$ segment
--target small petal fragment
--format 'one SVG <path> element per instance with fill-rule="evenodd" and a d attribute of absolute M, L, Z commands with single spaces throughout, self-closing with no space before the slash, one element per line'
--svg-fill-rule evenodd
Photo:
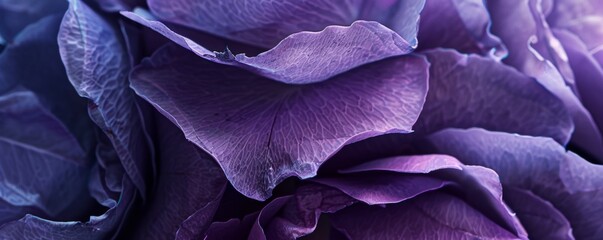
<path fill-rule="evenodd" d="M 421 14 L 421 18 L 418 38 L 420 44 L 419 49 L 426 49 L 442 47 L 447 48 L 452 48 L 464 53 L 474 53 L 484 55 L 488 55 L 495 59 L 499 60 L 507 55 L 507 51 L 500 39 L 489 32 L 491 23 L 489 14 L 482 0 L 428 0 Z"/>

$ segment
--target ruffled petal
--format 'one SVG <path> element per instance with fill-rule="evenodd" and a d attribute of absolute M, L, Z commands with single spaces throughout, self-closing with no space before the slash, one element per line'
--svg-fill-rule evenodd
<path fill-rule="evenodd" d="M 318 167 L 345 144 L 390 132 L 409 132 L 421 109 L 427 91 L 427 63 L 422 57 L 405 57 L 393 58 L 367 65 L 320 83 L 304 85 L 287 85 L 251 74 L 247 71 L 202 60 L 187 51 L 172 45 L 161 50 L 135 70 L 131 76 L 132 86 L 138 94 L 150 102 L 161 112 L 180 127 L 187 138 L 212 155 L 218 162 L 235 188 L 247 196 L 257 199 L 266 199 L 270 194 L 270 190 L 287 177 L 292 176 L 307 178 L 315 175 Z"/>
<path fill-rule="evenodd" d="M 348 25 L 357 20 L 378 21 L 395 31 L 414 46 L 416 46 L 416 36 L 419 14 L 425 2 L 424 0 L 413 1 L 393 0 L 346 0 L 334 2 L 326 0 L 317 0 L 308 2 L 289 0 L 262 2 L 251 0 L 225 0 L 217 2 L 207 1 L 175 0 L 170 1 L 148 0 L 151 11 L 162 20 L 183 25 L 233 40 L 267 48 L 274 47 L 283 39 L 291 34 L 303 31 L 319 31 L 330 25 Z"/>
<path fill-rule="evenodd" d="M 192 40 L 173 31 L 161 22 L 143 17 L 142 15 L 131 12 L 122 12 L 123 15 L 156 31 L 181 46 L 207 60 L 223 64 L 236 66 L 277 81 L 289 84 L 305 84 L 319 82 L 364 64 L 370 63 L 390 57 L 407 54 L 413 50 L 406 40 L 388 28 L 376 22 L 362 21 L 357 21 L 349 26 L 329 26 L 319 32 L 302 32 L 290 35 L 269 51 L 264 52 L 255 57 L 247 57 L 244 53 L 233 55 L 228 48 L 223 52 L 213 52 Z"/>
<path fill-rule="evenodd" d="M 150 172 L 150 163 L 153 162 L 152 157 L 150 140 L 144 129 L 145 122 L 141 117 L 140 109 L 136 102 L 135 95 L 128 86 L 129 82 L 127 78 L 130 68 L 129 58 L 122 43 L 121 37 L 113 28 L 91 9 L 86 5 L 78 0 L 73 0 L 62 22 L 58 37 L 60 51 L 69 79 L 80 95 L 91 100 L 93 104 L 89 110 L 91 117 L 105 132 L 113 144 L 122 162 L 123 167 L 134 183 L 141 192 L 143 197 L 146 196 L 146 180 Z"/>
<path fill-rule="evenodd" d="M 508 133 L 490 132 L 480 129 L 461 130 L 451 129 L 437 133 L 429 138 L 437 152 L 454 156 L 465 164 L 481 165 L 495 170 L 499 175 L 504 187 L 512 187 L 530 191 L 544 200 L 548 201 L 565 216 L 571 225 L 576 239 L 596 239 L 603 234 L 603 221 L 600 217 L 603 213 L 603 166 L 590 163 L 571 152 L 566 152 L 563 147 L 549 138 L 522 136 Z"/>
<path fill-rule="evenodd" d="M 548 136 L 563 144 L 567 143 L 574 128 L 570 117 L 563 104 L 551 93 L 539 85 L 537 81 L 524 75 L 519 72 L 492 59 L 473 55 L 464 55 L 448 50 L 433 50 L 425 53 L 431 64 L 430 71 L 430 88 L 424 108 L 415 127 L 417 133 L 429 133 L 451 127 L 461 128 L 480 127 L 492 130 L 539 136 Z"/>

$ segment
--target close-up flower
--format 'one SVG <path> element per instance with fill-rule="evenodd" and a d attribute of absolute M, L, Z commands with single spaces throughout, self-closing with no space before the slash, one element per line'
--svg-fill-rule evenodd
<path fill-rule="evenodd" d="M 487 239 L 603 239 L 603 132 L 603 76 L 603 2 L 596 0 L 63 0 L 0 0 L 0 239 Z"/>

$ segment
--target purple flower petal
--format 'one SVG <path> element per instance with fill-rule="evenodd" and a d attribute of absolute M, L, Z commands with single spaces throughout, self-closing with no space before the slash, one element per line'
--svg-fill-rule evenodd
<path fill-rule="evenodd" d="M 456 52 L 447 50 L 433 50 L 425 53 L 431 63 L 430 74 L 430 88 L 424 108 L 415 128 L 420 133 L 428 133 L 449 127 L 465 128 L 474 127 L 481 127 L 494 130 L 538 136 L 546 136 L 551 137 L 561 143 L 566 143 L 569 139 L 573 126 L 571 120 L 562 103 L 556 97 L 541 86 L 535 80 L 524 75 L 509 67 L 505 66 L 494 60 L 474 55 L 462 55 Z"/>
<path fill-rule="evenodd" d="M 145 1 L 143 0 L 92 0 L 95 2 L 105 11 L 112 12 L 116 12 L 128 10 L 132 10 L 136 7 L 142 7 L 146 5 Z"/>
<path fill-rule="evenodd" d="M 560 239 L 573 240 L 572 229 L 567 219 L 549 202 L 541 198 L 527 190 L 512 188 L 514 187 L 506 187 L 504 192 L 505 200 L 517 214 L 523 225 L 529 233 L 529 237 L 533 239 Z"/>
<path fill-rule="evenodd" d="M 356 205 L 336 213 L 331 218 L 332 225 L 340 231 L 349 239 L 520 239 L 513 234 L 490 220 L 485 216 L 458 197 L 447 193 L 438 191 L 426 193 L 402 203 L 389 205 L 383 207 L 362 205 Z"/>
<path fill-rule="evenodd" d="M 499 174 L 504 187 L 512 187 L 531 191 L 542 199 L 550 202 L 568 219 L 573 229 L 574 236 L 578 239 L 596 239 L 603 234 L 603 221 L 600 217 L 603 213 L 603 166 L 591 164 L 571 152 L 566 152 L 562 146 L 547 138 L 523 136 L 507 133 L 489 132 L 481 129 L 440 131 L 429 138 L 438 152 L 454 156 L 465 164 L 475 164 L 491 168 Z"/>
<path fill-rule="evenodd" d="M 544 2 L 533 0 L 523 0 L 518 2 L 506 1 L 488 1 L 493 24 L 492 31 L 501 38 L 509 50 L 509 55 L 504 62 L 514 67 L 527 75 L 535 78 L 543 86 L 553 93 L 564 102 L 566 108 L 570 113 L 575 125 L 575 130 L 572 137 L 572 143 L 583 149 L 588 149 L 593 142 L 601 142 L 599 132 L 591 116 L 570 89 L 573 84 L 572 72 L 567 61 L 567 56 L 558 40 L 553 36 L 544 19 Z M 521 27 L 517 27 L 518 22 L 522 23 Z"/>
<path fill-rule="evenodd" d="M 86 239 L 95 240 L 114 239 L 127 216 L 126 215 L 135 199 L 136 195 L 134 187 L 127 178 L 124 178 L 123 192 L 117 205 L 106 212 L 103 215 L 90 217 L 89 221 L 84 223 L 75 221 L 63 222 L 52 221 L 31 215 L 27 215 L 19 220 L 10 222 L 0 226 L 0 236 L 10 239 L 39 239 L 42 235 L 44 239 L 77 240 Z"/>
<path fill-rule="evenodd" d="M 221 222 L 213 223 L 207 233 L 206 239 L 296 239 L 312 232 L 316 227 L 319 218 L 322 213 L 330 213 L 335 212 L 356 202 L 356 201 L 340 191 L 329 187 L 313 184 L 301 186 L 294 195 L 276 198 L 265 206 L 262 210 L 256 213 L 245 216 L 242 220 L 232 219 L 226 222 Z"/>
<path fill-rule="evenodd" d="M 586 45 L 589 51 L 596 52 L 603 50 L 603 30 L 600 25 L 603 24 L 603 2 L 596 0 L 556 0 L 554 9 L 548 19 L 550 20 L 551 24 L 554 28 L 565 29 L 577 35 Z"/>
<path fill-rule="evenodd" d="M 202 60 L 182 49 L 172 45 L 161 50 L 135 70 L 131 76 L 132 86 L 138 94 L 149 101 L 183 130 L 187 138 L 211 154 L 218 162 L 235 188 L 247 196 L 257 199 L 266 199 L 270 194 L 270 190 L 285 178 L 291 176 L 306 178 L 314 176 L 318 167 L 345 144 L 390 132 L 409 132 L 421 109 L 426 92 L 427 69 L 428 65 L 424 59 L 416 57 L 398 57 L 367 65 L 320 83 L 304 85 L 288 85 L 260 77 L 243 70 Z"/>
<path fill-rule="evenodd" d="M 499 60 L 507 55 L 507 51 L 500 39 L 489 32 L 490 24 L 490 18 L 487 10 L 482 0 L 427 0 L 422 12 L 418 37 L 420 45 L 419 49 L 426 49 L 442 47 L 447 48 L 452 48 L 465 53 L 475 53 L 485 55 L 489 55 L 494 58 Z"/>
<path fill-rule="evenodd" d="M 394 205 L 415 198 L 420 194 L 442 188 L 446 185 L 450 189 L 460 190 L 460 196 L 471 196 L 463 200 L 483 214 L 483 218 L 504 230 L 514 234 L 520 238 L 525 238 L 526 234 L 516 218 L 508 210 L 502 201 L 502 188 L 496 174 L 491 170 L 476 166 L 465 166 L 453 158 L 445 155 L 426 155 L 422 156 L 406 156 L 377 160 L 373 163 L 363 164 L 350 169 L 348 173 L 335 177 L 312 179 L 321 185 L 307 184 L 299 188 L 294 195 L 276 199 L 268 204 L 259 214 L 252 214 L 247 216 L 241 221 L 234 219 L 221 223 L 213 223 L 208 234 L 208 239 L 216 239 L 235 232 L 244 234 L 237 238 L 244 238 L 248 233 L 250 238 L 257 239 L 294 239 L 308 234 L 315 230 L 320 215 L 326 213 L 334 213 L 359 201 L 370 204 L 382 204 Z M 408 174 L 408 173 L 429 171 L 433 170 L 433 174 Z M 445 163 L 448 167 L 436 167 L 437 163 Z M 396 234 L 395 230 L 385 230 L 392 234 Z M 250 218 L 255 220 L 254 224 L 249 224 Z M 390 167 L 394 170 L 381 170 Z"/>
<path fill-rule="evenodd" d="M 125 170 L 122 165 L 120 159 L 107 136 L 101 130 L 97 130 L 98 142 L 96 149 L 96 159 L 98 163 L 103 170 L 104 174 L 104 183 L 108 190 L 115 192 L 121 192 L 122 182 L 123 177 L 125 173 Z"/>
<path fill-rule="evenodd" d="M 147 172 L 148 163 L 153 162 L 150 153 L 150 143 L 144 129 L 144 123 L 140 116 L 140 111 L 135 101 L 135 95 L 128 87 L 127 75 L 130 69 L 129 58 L 121 44 L 121 39 L 116 31 L 98 15 L 82 2 L 78 0 L 73 0 L 62 22 L 58 37 L 60 51 L 69 79 L 81 96 L 89 99 L 95 104 L 90 109 L 90 115 L 97 124 L 106 132 L 117 152 L 127 173 L 144 197 L 146 190 L 145 180 Z"/>
<path fill-rule="evenodd" d="M 313 179 L 312 181 L 340 190 L 351 197 L 371 205 L 394 203 L 401 202 L 412 198 L 422 193 L 442 188 L 453 184 L 452 182 L 427 176 L 406 175 L 397 173 L 386 172 L 356 174 L 352 174 L 328 178 L 323 178 Z"/>
<path fill-rule="evenodd" d="M 347 0 L 335 3 L 327 0 L 318 0 L 309 2 L 288 0 L 264 2 L 249 0 L 225 0 L 217 2 L 207 1 L 175 0 L 170 1 L 148 0 L 149 6 L 152 12 L 162 20 L 183 25 L 226 38 L 266 48 L 271 48 L 288 35 L 303 31 L 319 31 L 330 25 L 348 25 L 357 20 L 379 21 L 395 31 L 414 46 L 416 45 L 416 36 L 419 13 L 423 7 L 425 1 L 381 0 L 374 1 L 358 0 Z"/>
<path fill-rule="evenodd" d="M 122 12 L 123 15 L 158 32 L 179 45 L 193 52 L 204 59 L 223 64 L 237 66 L 268 78 L 289 84 L 305 84 L 323 81 L 329 78 L 359 66 L 394 56 L 405 55 L 413 50 L 407 41 L 391 30 L 376 22 L 358 21 L 349 26 L 330 26 L 319 32 L 301 32 L 289 36 L 282 41 L 274 48 L 255 57 L 248 57 L 242 53 L 235 56 L 228 49 L 221 53 L 211 51 L 191 40 L 171 30 L 159 21 L 145 19 L 141 16 L 131 12 Z"/>
<path fill-rule="evenodd" d="M 355 173 L 367 171 L 388 171 L 406 173 L 428 173 L 436 170 L 448 168 L 462 170 L 462 164 L 453 157 L 445 155 L 434 154 L 430 155 L 400 156 L 379 159 L 364 163 L 351 168 L 340 170 L 339 173 Z"/>
<path fill-rule="evenodd" d="M 77 139 L 84 151 L 89 152 L 94 148 L 94 123 L 89 119 L 87 109 L 87 102 L 78 95 L 68 80 L 60 56 L 57 41 L 57 36 L 62 16 L 57 14 L 45 17 L 29 25 L 19 33 L 0 55 L 0 93 L 4 93 L 20 85 L 35 93 L 41 102 L 52 114 L 58 118 Z"/>
<path fill-rule="evenodd" d="M 558 37 L 567 53 L 571 66 L 574 71 L 576 86 L 580 95 L 583 104 L 588 109 L 597 125 L 599 136 L 603 136 L 601 130 L 603 127 L 603 102 L 600 98 L 600 95 L 603 90 L 603 68 L 589 52 L 585 45 L 578 37 L 567 31 L 563 30 L 556 30 L 554 34 Z M 589 139 L 587 138 L 582 146 L 584 150 L 597 157 L 599 161 L 603 162 L 603 141 L 599 138 L 593 137 Z"/>
<path fill-rule="evenodd" d="M 403 156 L 380 159 L 365 163 L 342 171 L 351 175 L 346 174 L 335 178 L 320 178 L 312 180 L 340 190 L 356 199 L 371 205 L 378 204 L 397 203 L 411 198 L 425 192 L 449 186 L 460 186 L 462 192 L 471 197 L 467 202 L 475 208 L 488 216 L 496 222 L 518 236 L 525 237 L 525 233 L 519 222 L 502 201 L 502 188 L 498 179 L 498 175 L 492 170 L 477 166 L 465 166 L 453 157 L 442 155 L 418 155 L 414 156 Z M 418 176 L 417 173 L 425 173 Z"/>
<path fill-rule="evenodd" d="M 16 208 L 25 207 L 34 207 L 42 210 L 46 216 L 53 217 L 75 216 L 72 210 L 82 210 L 78 208 L 87 201 L 87 182 L 81 180 L 86 178 L 87 172 L 85 154 L 74 137 L 61 122 L 44 108 L 32 92 L 21 90 L 17 90 L 0 96 L 0 151 L 2 155 L 2 161 L 0 161 L 0 199 Z M 18 218 L 23 216 L 11 216 Z"/>
<path fill-rule="evenodd" d="M 462 164 L 455 159 L 445 155 L 419 155 L 415 156 L 401 156 L 379 159 L 372 161 L 347 169 L 339 171 L 345 174 L 334 177 L 312 179 L 311 181 L 323 184 L 340 190 L 353 198 L 371 205 L 378 204 L 397 203 L 414 197 L 425 192 L 441 188 L 453 183 L 447 180 L 435 178 L 424 174 L 417 175 L 408 173 L 427 173 L 438 170 L 447 169 L 453 169 L 462 170 Z"/>
<path fill-rule="evenodd" d="M 62 0 L 47 0 L 43 1 L 33 0 L 0 0 L 0 34 L 5 41 L 12 42 L 13 38 L 23 29 L 28 25 L 37 21 L 47 16 L 64 12 L 67 7 L 66 1 Z"/>
<path fill-rule="evenodd" d="M 89 181 L 88 183 L 88 187 L 90 194 L 97 202 L 103 206 L 110 208 L 114 207 L 116 204 L 116 198 L 111 197 L 111 191 L 106 187 L 105 180 L 103 174 L 105 173 L 98 164 L 95 164 L 90 171 Z"/>
<path fill-rule="evenodd" d="M 200 237 L 207 240 L 238 239 L 247 239 L 249 233 L 259 214 L 259 212 L 255 212 L 257 213 L 250 214 L 246 216 L 241 220 L 234 218 L 229 220 L 225 222 L 216 222 L 212 223 L 205 234 L 205 237 Z"/>
<path fill-rule="evenodd" d="M 226 179 L 218 165 L 208 155 L 186 139 L 179 129 L 162 116 L 157 116 L 157 122 L 158 136 L 159 140 L 157 144 L 160 154 L 159 161 L 158 183 L 155 192 L 138 222 L 138 227 L 135 234 L 137 239 L 174 239 L 181 223 L 193 214 L 200 215 L 195 217 L 200 222 L 196 222 L 197 231 L 202 231 L 209 226 L 213 215 L 217 208 L 217 204 L 220 200 L 226 184 Z M 209 205 L 214 206 L 213 208 L 204 208 Z M 197 213 L 198 209 L 203 211 Z M 200 216 L 204 214 L 209 217 Z"/>

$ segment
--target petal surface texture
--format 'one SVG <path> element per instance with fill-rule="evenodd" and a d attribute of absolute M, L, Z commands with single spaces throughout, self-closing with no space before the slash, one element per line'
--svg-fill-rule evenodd
<path fill-rule="evenodd" d="M 286 177 L 295 176 L 306 178 L 314 176 L 318 166 L 346 144 L 389 132 L 409 132 L 417 118 L 424 102 L 427 89 L 428 64 L 423 58 L 412 56 L 393 58 L 367 65 L 320 83 L 301 85 L 290 85 L 264 78 L 236 68 L 206 61 L 178 47 L 168 46 L 158 52 L 134 71 L 131 76 L 132 86 L 138 94 L 147 100 L 181 128 L 187 138 L 209 153 L 217 160 L 236 189 L 252 198 L 265 199 L 270 195 L 270 190 Z"/>
<path fill-rule="evenodd" d="M 507 133 L 491 132 L 480 129 L 461 130 L 451 129 L 437 133 L 430 138 L 438 152 L 454 156 L 464 163 L 484 166 L 495 170 L 499 175 L 504 187 L 511 187 L 530 191 L 543 200 L 549 202 L 565 216 L 570 224 L 576 239 L 596 239 L 603 234 L 603 225 L 600 217 L 603 212 L 603 166 L 592 164 L 571 152 L 566 152 L 562 146 L 548 138 L 521 136 Z"/>

